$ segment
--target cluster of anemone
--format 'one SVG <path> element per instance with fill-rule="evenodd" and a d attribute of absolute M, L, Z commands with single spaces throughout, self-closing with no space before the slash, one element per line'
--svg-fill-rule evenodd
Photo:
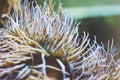
<path fill-rule="evenodd" d="M 26 1 L 22 3 L 19 3 L 19 9 L 15 7 L 12 9 L 14 9 L 11 15 L 7 15 L 5 14 L 2 16 L 8 18 L 5 22 L 5 28 L 0 29 L 0 79 L 3 80 L 119 80 L 120 78 L 120 68 L 119 51 L 115 48 L 113 46 L 113 41 L 112 44 L 108 43 L 108 47 L 105 49 L 104 45 L 100 45 L 95 41 L 97 40 L 91 41 L 90 42 L 89 35 L 89 34 L 84 32 L 79 39 L 78 24 L 65 13 L 60 4 L 58 8 L 58 12 L 55 12 L 52 4 L 48 4 L 45 2 L 43 6 L 38 6 L 37 2 L 34 2 L 30 3 Z"/>

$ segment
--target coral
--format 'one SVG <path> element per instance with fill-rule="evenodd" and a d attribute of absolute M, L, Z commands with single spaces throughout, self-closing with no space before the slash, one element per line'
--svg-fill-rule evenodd
<path fill-rule="evenodd" d="M 58 9 L 58 13 L 55 12 L 51 3 L 47 4 L 45 1 L 44 6 L 39 6 L 38 7 L 37 2 L 32 2 L 30 6 L 26 0 L 23 4 L 20 3 L 19 7 L 19 11 L 14 6 L 14 10 L 10 16 L 5 14 L 2 16 L 7 18 L 5 28 L 1 29 L 0 30 L 0 79 L 5 80 L 119 80 L 120 69 L 119 65 L 120 61 L 118 56 L 118 52 L 119 53 L 117 49 L 113 47 L 113 42 L 112 42 L 111 46 L 109 42 L 107 49 L 105 49 L 104 45 L 101 45 L 97 44 L 96 39 L 94 41 L 90 42 L 89 35 L 88 33 L 84 33 L 81 39 L 79 39 L 78 24 L 65 13 L 61 6 L 61 3 Z"/>

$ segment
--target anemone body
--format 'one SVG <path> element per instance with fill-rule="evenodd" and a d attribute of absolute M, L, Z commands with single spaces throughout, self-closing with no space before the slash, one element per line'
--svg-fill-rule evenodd
<path fill-rule="evenodd" d="M 113 44 L 109 45 L 108 46 L 107 50 L 105 50 L 103 45 L 98 45 L 96 41 L 90 42 L 89 35 L 90 34 L 84 33 L 84 34 L 80 40 L 78 37 L 79 35 L 78 30 L 78 26 L 75 22 L 75 21 L 65 14 L 61 6 L 61 4 L 58 8 L 58 13 L 55 12 L 51 3 L 47 4 L 45 1 L 44 6 L 39 6 L 38 7 L 37 2 L 28 3 L 30 2 L 25 1 L 22 3 L 19 2 L 19 10 L 14 7 L 12 8 L 14 9 L 11 15 L 9 16 L 5 14 L 2 16 L 7 18 L 6 23 L 6 25 L 4 29 L 0 29 L 0 79 L 11 80 L 119 80 L 120 71 L 119 64 L 119 58 L 115 58 L 118 54 L 117 50 L 113 48 Z"/>

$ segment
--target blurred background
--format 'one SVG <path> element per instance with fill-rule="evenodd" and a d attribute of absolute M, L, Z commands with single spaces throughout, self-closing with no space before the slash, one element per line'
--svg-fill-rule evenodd
<path fill-rule="evenodd" d="M 107 44 L 108 40 L 112 40 L 112 39 L 114 40 L 114 44 L 118 46 L 120 43 L 120 21 L 119 23 L 120 19 L 120 0 L 60 0 L 62 3 L 62 5 L 65 11 L 70 15 L 76 19 L 78 20 L 76 21 L 82 23 L 79 26 L 79 32 L 81 35 L 83 31 L 88 32 L 89 32 L 91 40 L 94 40 L 94 36 L 98 37 L 97 38 L 97 40 L 100 44 L 101 42 L 101 41 L 105 44 Z M 55 7 L 56 9 L 59 3 L 59 0 L 53 0 L 55 3 Z M 43 4 L 44 0 L 38 0 L 39 5 L 40 4 Z"/>

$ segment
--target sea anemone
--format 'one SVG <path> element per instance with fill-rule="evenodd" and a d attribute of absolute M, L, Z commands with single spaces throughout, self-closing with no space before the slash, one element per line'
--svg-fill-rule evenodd
<path fill-rule="evenodd" d="M 25 1 L 21 3 L 19 1 L 19 10 L 14 7 L 11 15 L 5 15 L 7 14 L 2 15 L 8 19 L 5 21 L 6 25 L 5 28 L 0 29 L 0 79 L 3 80 L 119 80 L 120 74 L 120 61 L 118 55 L 118 51 L 117 49 L 113 47 L 113 41 L 112 44 L 108 43 L 108 46 L 106 50 L 104 46 L 105 45 L 99 45 L 96 41 L 96 37 L 94 41 L 90 41 L 88 33 L 83 32 L 83 36 L 79 39 L 78 24 L 65 13 L 60 4 L 58 8 L 58 13 L 54 11 L 53 6 L 51 1 L 48 5 L 45 1 L 43 6 L 38 6 L 37 1 L 30 3 L 25 0 Z"/>

